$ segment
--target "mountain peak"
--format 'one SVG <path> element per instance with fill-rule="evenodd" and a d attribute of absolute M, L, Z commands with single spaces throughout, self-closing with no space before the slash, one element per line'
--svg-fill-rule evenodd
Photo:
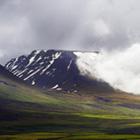
<path fill-rule="evenodd" d="M 100 82 L 96 80 L 94 81 L 89 78 L 89 77 L 81 75 L 79 68 L 77 64 L 77 58 L 82 55 L 82 56 L 86 57 L 90 56 L 94 57 L 99 53 L 97 52 L 88 52 L 72 51 L 56 50 L 50 49 L 52 50 L 36 50 L 32 51 L 29 55 L 23 55 L 17 58 L 10 60 L 5 66 L 6 69 L 14 74 L 14 75 L 23 80 L 30 85 L 42 88 L 60 90 L 66 90 L 75 91 L 81 88 L 82 88 L 86 87 L 90 85 L 94 86 L 98 84 Z"/>

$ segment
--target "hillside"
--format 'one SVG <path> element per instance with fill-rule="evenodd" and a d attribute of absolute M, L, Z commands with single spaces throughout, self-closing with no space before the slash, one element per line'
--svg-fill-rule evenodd
<path fill-rule="evenodd" d="M 118 91 L 113 91 L 109 93 L 101 91 L 99 92 L 93 89 L 89 90 L 83 90 L 77 93 L 71 92 L 69 95 L 62 91 L 55 91 L 41 90 L 24 85 L 17 82 L 2 74 L 0 74 L 0 78 L 3 82 L 0 85 L 0 135 L 1 133 L 0 139 L 37 139 L 60 139 L 64 140 L 81 139 L 101 139 L 99 140 L 108 139 L 139 139 L 140 129 L 140 96 L 125 93 Z"/>

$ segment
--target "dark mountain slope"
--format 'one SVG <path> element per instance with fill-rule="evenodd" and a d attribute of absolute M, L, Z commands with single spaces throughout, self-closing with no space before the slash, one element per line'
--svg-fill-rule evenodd
<path fill-rule="evenodd" d="M 2 79 L 4 78 L 5 79 L 6 78 L 12 81 L 19 82 L 17 83 L 25 84 L 25 82 L 22 82 L 24 81 L 20 79 L 12 73 L 10 72 L 6 69 L 4 69 L 6 68 L 1 65 L 0 66 L 0 75 L 1 79 L 0 77 L 0 83 L 8 84 L 9 83 L 5 83 L 7 82 Z"/>
<path fill-rule="evenodd" d="M 107 83 L 99 81 L 96 79 L 92 80 L 89 78 L 80 74 L 78 67 L 76 63 L 77 57 L 74 53 L 73 51 L 50 50 L 46 51 L 37 51 L 35 50 L 30 54 L 26 56 L 21 56 L 17 58 L 10 60 L 5 66 L 6 69 L 11 72 L 16 76 L 23 80 L 30 85 L 42 88 L 51 89 L 73 91 L 77 92 L 79 90 L 90 88 L 97 90 L 102 90 L 106 91 L 113 90 Z M 95 54 L 99 52 L 93 52 L 90 54 L 94 53 Z"/>

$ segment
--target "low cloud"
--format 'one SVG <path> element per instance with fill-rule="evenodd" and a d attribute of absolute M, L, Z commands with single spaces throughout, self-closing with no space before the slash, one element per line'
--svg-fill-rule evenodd
<path fill-rule="evenodd" d="M 138 94 L 140 94 L 140 85 L 139 87 L 140 79 L 140 61 L 139 63 L 140 57 L 140 44 L 133 44 L 133 45 L 128 48 L 127 48 L 122 51 L 116 51 L 108 52 L 103 50 L 100 54 L 86 54 L 88 53 L 77 55 L 79 56 L 77 62 L 78 65 L 82 75 L 85 75 L 94 78 L 98 78 L 96 79 L 102 80 L 108 83 L 113 87 L 127 92 Z"/>

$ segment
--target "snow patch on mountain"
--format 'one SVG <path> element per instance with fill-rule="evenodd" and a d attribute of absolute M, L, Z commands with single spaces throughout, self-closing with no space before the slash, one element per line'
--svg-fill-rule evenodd
<path fill-rule="evenodd" d="M 35 81 L 33 79 L 32 84 L 33 85 L 35 85 Z"/>
<path fill-rule="evenodd" d="M 74 60 L 70 60 L 70 61 L 67 67 L 67 72 L 69 70 L 73 61 Z"/>
<path fill-rule="evenodd" d="M 60 86 L 57 84 L 53 87 L 52 88 L 52 89 L 56 89 Z"/>
<path fill-rule="evenodd" d="M 24 77 L 24 81 L 28 80 L 28 79 L 38 73 L 41 69 L 39 69 L 35 71 L 29 75 L 25 78 Z"/>

